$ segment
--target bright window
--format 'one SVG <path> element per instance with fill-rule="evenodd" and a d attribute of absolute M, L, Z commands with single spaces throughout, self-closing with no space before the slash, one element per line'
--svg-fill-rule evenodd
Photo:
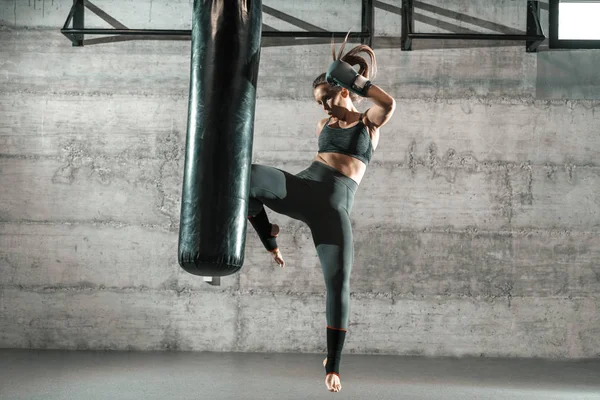
<path fill-rule="evenodd" d="M 549 14 L 550 18 L 550 48 L 591 48 L 600 49 L 600 0 L 550 0 Z"/>
<path fill-rule="evenodd" d="M 561 1 L 559 5 L 559 27 L 558 38 L 562 40 L 600 40 L 600 1 L 594 2 L 581 2 Z"/>

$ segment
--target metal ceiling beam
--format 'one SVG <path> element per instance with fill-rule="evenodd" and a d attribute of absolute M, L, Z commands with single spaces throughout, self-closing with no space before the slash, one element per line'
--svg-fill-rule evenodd
<path fill-rule="evenodd" d="M 83 46 L 85 35 L 107 35 L 130 36 L 170 36 L 187 37 L 191 38 L 191 30 L 168 30 L 146 29 L 85 29 L 84 24 L 84 20 L 85 0 L 73 0 L 73 5 L 61 32 L 72 42 L 73 46 Z M 362 43 L 372 47 L 374 31 L 374 5 L 373 0 L 362 0 L 362 3 L 361 32 L 350 33 L 349 38 L 360 38 Z M 344 38 L 348 32 L 308 31 L 262 31 L 262 37 L 289 38 Z M 73 25 L 70 29 L 71 21 Z"/>
<path fill-rule="evenodd" d="M 361 25 L 362 32 L 368 33 L 369 35 L 361 40 L 361 43 L 367 45 L 372 48 L 373 47 L 374 25 L 374 4 L 373 0 L 363 0 L 362 3 L 362 27 Z"/>
<path fill-rule="evenodd" d="M 523 35 L 505 34 L 472 34 L 450 33 L 414 33 L 414 5 L 413 0 L 402 0 L 402 26 L 401 49 L 407 51 L 412 50 L 412 39 L 443 39 L 466 40 L 492 40 L 496 41 L 500 40 L 519 41 L 521 40 L 526 42 L 526 52 L 536 52 L 538 47 L 545 39 L 542 28 L 540 24 L 540 9 L 538 1 L 532 0 L 527 0 L 527 34 Z"/>
<path fill-rule="evenodd" d="M 546 39 L 540 23 L 540 12 L 539 1 L 533 0 L 527 0 L 527 29 L 525 35 L 506 34 L 448 33 L 414 33 L 414 0 L 402 0 L 401 49 L 407 51 L 412 49 L 412 39 L 491 40 L 498 41 L 507 40 L 526 41 L 526 52 L 536 52 L 539 45 Z M 166 37 L 173 36 L 191 38 L 191 30 L 124 29 L 85 29 L 85 0 L 73 0 L 73 5 L 61 32 L 76 46 L 83 46 L 85 35 L 148 36 Z M 359 38 L 363 44 L 373 47 L 374 27 L 374 0 L 362 0 L 361 25 L 361 32 L 350 33 L 349 38 Z M 261 36 L 273 38 L 342 38 L 346 36 L 347 32 L 307 31 L 263 31 Z"/>

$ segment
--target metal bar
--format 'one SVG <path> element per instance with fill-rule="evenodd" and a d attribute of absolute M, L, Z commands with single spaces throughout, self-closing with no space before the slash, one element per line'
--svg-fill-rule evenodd
<path fill-rule="evenodd" d="M 76 11 L 76 7 L 77 3 L 74 1 L 66 20 L 62 30 L 61 31 L 61 32 L 67 29 L 71 23 L 71 22 Z M 68 33 L 62 33 L 72 42 L 73 46 L 77 46 L 77 42 L 74 37 L 74 36 Z"/>
<path fill-rule="evenodd" d="M 167 30 L 145 29 L 62 29 L 60 33 L 67 34 L 82 34 L 105 35 L 132 35 L 155 36 L 191 36 L 191 30 Z M 324 37 L 328 38 L 335 37 L 345 37 L 348 32 L 304 31 L 262 31 L 262 37 L 292 37 L 315 38 Z M 356 32 L 349 35 L 350 38 L 370 38 L 371 32 Z"/>
<path fill-rule="evenodd" d="M 538 47 L 545 39 L 542 28 L 540 22 L 540 11 L 539 2 L 532 0 L 528 0 L 527 5 L 527 35 L 533 35 L 542 36 L 544 39 L 529 40 L 529 38 L 526 42 L 526 52 L 536 52 Z"/>
<path fill-rule="evenodd" d="M 218 277 L 203 277 L 203 281 L 213 286 L 221 286 L 221 281 L 220 276 L 216 276 Z"/>
<path fill-rule="evenodd" d="M 493 34 L 471 34 L 427 33 L 409 33 L 407 37 L 414 39 L 447 39 L 470 40 L 541 40 L 546 38 L 542 35 L 515 35 Z"/>
<path fill-rule="evenodd" d="M 74 4 L 76 9 L 73 18 L 73 28 L 78 29 L 85 29 L 84 22 L 84 11 L 85 9 L 84 4 L 84 0 L 74 0 Z M 83 46 L 84 34 L 73 34 L 76 41 L 76 45 L 74 42 L 73 46 Z"/>
<path fill-rule="evenodd" d="M 559 29 L 559 0 L 550 0 L 549 3 L 549 48 L 560 48 L 559 41 L 558 31 Z"/>
<path fill-rule="evenodd" d="M 155 35 L 164 36 L 191 36 L 191 30 L 174 30 L 130 29 L 62 29 L 61 33 L 76 34 L 113 35 L 146 35 L 151 36 Z"/>
<path fill-rule="evenodd" d="M 361 43 L 367 45 L 372 48 L 373 47 L 374 25 L 374 4 L 373 0 L 363 0 L 362 5 L 362 32 L 369 32 L 369 38 L 361 38 Z"/>
<path fill-rule="evenodd" d="M 414 5 L 413 0 L 402 0 L 401 17 L 402 15 L 401 34 L 401 50 L 408 51 L 412 50 L 412 40 L 414 15 Z"/>
<path fill-rule="evenodd" d="M 331 38 L 333 34 L 333 36 L 342 38 L 346 36 L 349 32 L 340 32 L 306 31 L 262 31 L 262 37 L 288 37 L 317 38 L 324 37 Z M 349 38 L 369 38 L 371 34 L 370 32 L 358 32 L 354 33 L 350 33 Z"/>
<path fill-rule="evenodd" d="M 68 28 L 75 13 L 77 4 L 75 0 L 74 2 L 67 17 L 66 21 L 63 27 L 63 29 L 68 29 Z"/>
<path fill-rule="evenodd" d="M 541 17 L 541 8 L 539 4 L 539 1 L 527 0 L 532 3 L 532 6 L 533 16 L 535 20 L 536 26 L 536 34 L 539 35 L 545 36 L 543 30 L 543 28 L 540 21 Z"/>

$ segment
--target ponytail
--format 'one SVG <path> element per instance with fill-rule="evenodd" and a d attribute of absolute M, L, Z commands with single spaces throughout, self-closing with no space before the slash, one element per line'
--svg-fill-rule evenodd
<path fill-rule="evenodd" d="M 359 74 L 368 79 L 374 80 L 377 70 L 376 58 L 373 49 L 366 45 L 359 45 L 353 48 L 343 56 L 342 55 L 350 33 L 349 31 L 341 47 L 337 59 L 335 55 L 335 47 L 333 37 L 331 43 L 332 49 L 333 61 L 340 60 L 346 62 L 352 66 L 359 65 Z M 369 77 L 369 66 L 365 58 L 359 55 L 357 55 L 362 52 L 366 53 L 370 58 L 372 69 L 372 73 Z"/>
<path fill-rule="evenodd" d="M 353 48 L 344 55 L 342 55 L 348 39 L 350 32 L 347 33 L 336 59 L 335 46 L 333 36 L 332 39 L 331 46 L 333 61 L 340 60 L 345 62 L 353 66 L 358 65 L 359 67 L 358 73 L 367 79 L 374 80 L 377 70 L 376 58 L 372 48 L 366 45 L 359 45 Z M 313 89 L 322 84 L 327 83 L 326 78 L 326 73 L 322 73 L 313 81 Z M 350 96 L 353 102 L 359 101 L 363 98 L 350 91 Z M 366 53 L 369 57 L 371 62 L 371 69 L 365 58 L 358 54 L 362 52 Z M 331 88 L 337 91 L 341 90 L 341 87 L 333 87 Z"/>

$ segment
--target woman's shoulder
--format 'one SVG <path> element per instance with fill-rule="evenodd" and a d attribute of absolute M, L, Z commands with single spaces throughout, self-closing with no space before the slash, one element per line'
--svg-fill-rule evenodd
<path fill-rule="evenodd" d="M 330 118 L 324 118 L 320 120 L 319 119 L 318 126 L 318 131 L 320 132 L 327 123 L 329 119 Z"/>

